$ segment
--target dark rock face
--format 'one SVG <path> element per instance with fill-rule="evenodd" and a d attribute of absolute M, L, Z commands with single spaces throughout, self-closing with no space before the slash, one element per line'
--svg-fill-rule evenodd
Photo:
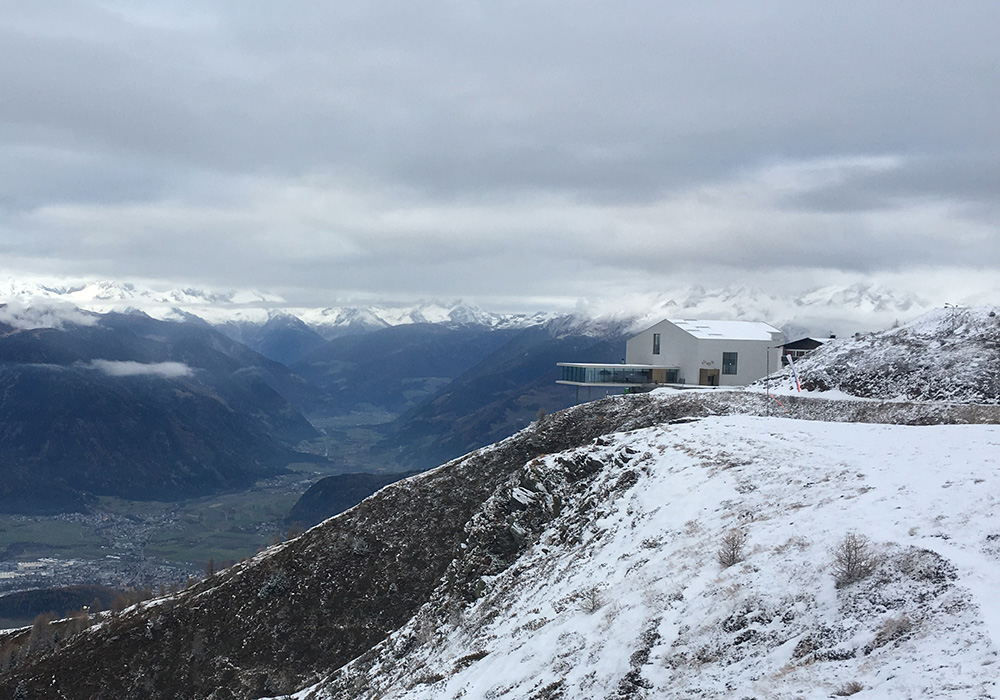
<path fill-rule="evenodd" d="M 419 472 L 380 474 L 354 473 L 326 477 L 313 484 L 297 501 L 286 518 L 286 524 L 303 528 L 311 527 L 360 503 L 366 498 L 385 486 L 405 478 L 415 475 Z"/>

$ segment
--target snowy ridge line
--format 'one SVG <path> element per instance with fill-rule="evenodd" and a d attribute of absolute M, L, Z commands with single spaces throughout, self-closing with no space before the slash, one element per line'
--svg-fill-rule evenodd
<path fill-rule="evenodd" d="M 984 698 L 996 696 L 1000 627 L 993 603 L 1000 591 L 1000 539 L 992 514 L 999 496 L 990 446 L 1000 440 L 998 426 L 911 426 L 823 422 L 747 416 L 720 416 L 608 435 L 589 445 L 535 459 L 516 472 L 468 523 L 466 546 L 428 602 L 406 625 L 369 652 L 294 697 L 307 700 L 371 697 L 414 700 L 466 697 L 571 698 L 828 697 L 850 688 L 868 689 L 876 697 Z M 859 581 L 837 586 L 835 550 L 851 531 L 867 538 L 877 566 Z M 728 532 L 746 536 L 738 562 L 726 568 L 715 557 Z"/>
<path fill-rule="evenodd" d="M 770 396 L 756 388 L 749 390 L 694 391 L 711 411 L 721 414 L 741 413 L 749 415 L 781 417 L 814 421 L 900 424 L 907 425 L 955 424 L 1000 424 L 1000 404 L 978 404 L 948 401 L 928 401 L 893 399 L 864 399 L 848 396 L 832 397 L 837 392 L 786 392 Z M 651 395 L 664 400 L 677 393 L 669 390 L 656 390 Z M 780 397 L 780 404 L 774 397 Z"/>

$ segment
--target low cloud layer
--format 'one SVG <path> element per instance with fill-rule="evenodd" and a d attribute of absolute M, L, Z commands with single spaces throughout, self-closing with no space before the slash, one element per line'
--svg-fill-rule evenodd
<path fill-rule="evenodd" d="M 1000 45 L 994 39 L 1000 6 L 984 0 L 959 4 L 870 2 L 821 5 L 779 0 L 757 3 L 571 3 L 460 5 L 433 1 L 408 8 L 397 3 L 270 5 L 179 0 L 148 11 L 123 2 L 14 0 L 0 33 L 0 263 L 7 274 L 162 280 L 220 287 L 269 288 L 308 304 L 355 296 L 398 298 L 441 296 L 517 300 L 643 293 L 689 281 L 715 287 L 736 280 L 781 291 L 801 282 L 895 280 L 918 292 L 927 278 L 947 290 L 949 276 L 971 296 L 993 293 L 1000 261 L 1000 134 L 993 123 L 1000 104 Z"/>
<path fill-rule="evenodd" d="M 176 362 L 144 363 L 129 361 L 94 360 L 84 365 L 88 368 L 97 370 L 109 376 L 116 377 L 152 376 L 170 379 L 187 377 L 193 375 L 193 370 L 185 364 Z"/>
<path fill-rule="evenodd" d="M 51 302 L 47 300 L 42 303 L 37 303 L 32 300 L 26 300 L 8 297 L 0 306 L 0 323 L 21 330 L 27 330 L 41 328 L 53 328 L 60 329 L 66 326 L 90 326 L 97 323 L 98 318 L 95 314 L 84 312 L 70 303 Z"/>

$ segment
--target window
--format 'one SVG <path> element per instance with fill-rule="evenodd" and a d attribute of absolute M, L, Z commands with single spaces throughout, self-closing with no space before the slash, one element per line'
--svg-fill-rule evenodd
<path fill-rule="evenodd" d="M 658 333 L 653 333 L 653 345 L 652 354 L 656 355 L 660 355 L 660 339 L 661 335 Z"/>
<path fill-rule="evenodd" d="M 727 375 L 733 375 L 737 374 L 737 359 L 738 353 L 734 352 L 723 352 L 722 367 L 722 374 Z"/>

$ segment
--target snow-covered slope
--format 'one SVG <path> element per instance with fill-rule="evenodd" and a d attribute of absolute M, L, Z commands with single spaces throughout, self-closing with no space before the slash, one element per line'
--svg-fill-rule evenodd
<path fill-rule="evenodd" d="M 840 422 L 751 416 L 771 407 L 762 392 L 690 391 L 614 397 L 558 412 L 505 440 L 385 489 L 348 511 L 180 593 L 94 619 L 95 625 L 51 648 L 33 649 L 29 629 L 0 636 L 13 665 L 0 680 L 0 698 L 58 696 L 67 700 L 198 697 L 390 698 L 821 698 L 862 686 L 871 698 L 995 698 L 1000 620 L 994 604 L 1000 591 L 1000 528 L 993 517 L 1000 496 L 995 467 L 1000 406 L 792 398 L 789 415 Z M 851 532 L 869 539 L 871 574 L 837 588 L 837 548 Z M 717 555 L 736 532 L 747 537 L 733 565 L 724 568 Z"/>
<path fill-rule="evenodd" d="M 854 396 L 883 399 L 903 398 L 990 404 L 1000 403 L 1000 307 L 948 308 L 931 311 L 909 323 L 887 331 L 832 341 L 813 351 L 795 364 L 802 388 L 811 391 L 838 390 Z M 787 383 L 791 375 L 786 369 L 779 381 Z"/>
<path fill-rule="evenodd" d="M 464 555 L 455 561 L 429 603 L 408 624 L 375 649 L 297 698 L 826 698 L 864 688 L 863 698 L 995 698 L 1000 670 L 1000 528 L 994 516 L 1000 495 L 995 462 L 1000 426 L 902 426 L 798 421 L 733 415 L 653 427 L 601 438 L 588 446 L 536 459 L 517 471 L 470 523 Z M 876 570 L 857 582 L 837 587 L 838 550 L 849 532 L 867 539 Z M 746 537 L 738 563 L 724 568 L 717 556 L 734 532 Z"/>

